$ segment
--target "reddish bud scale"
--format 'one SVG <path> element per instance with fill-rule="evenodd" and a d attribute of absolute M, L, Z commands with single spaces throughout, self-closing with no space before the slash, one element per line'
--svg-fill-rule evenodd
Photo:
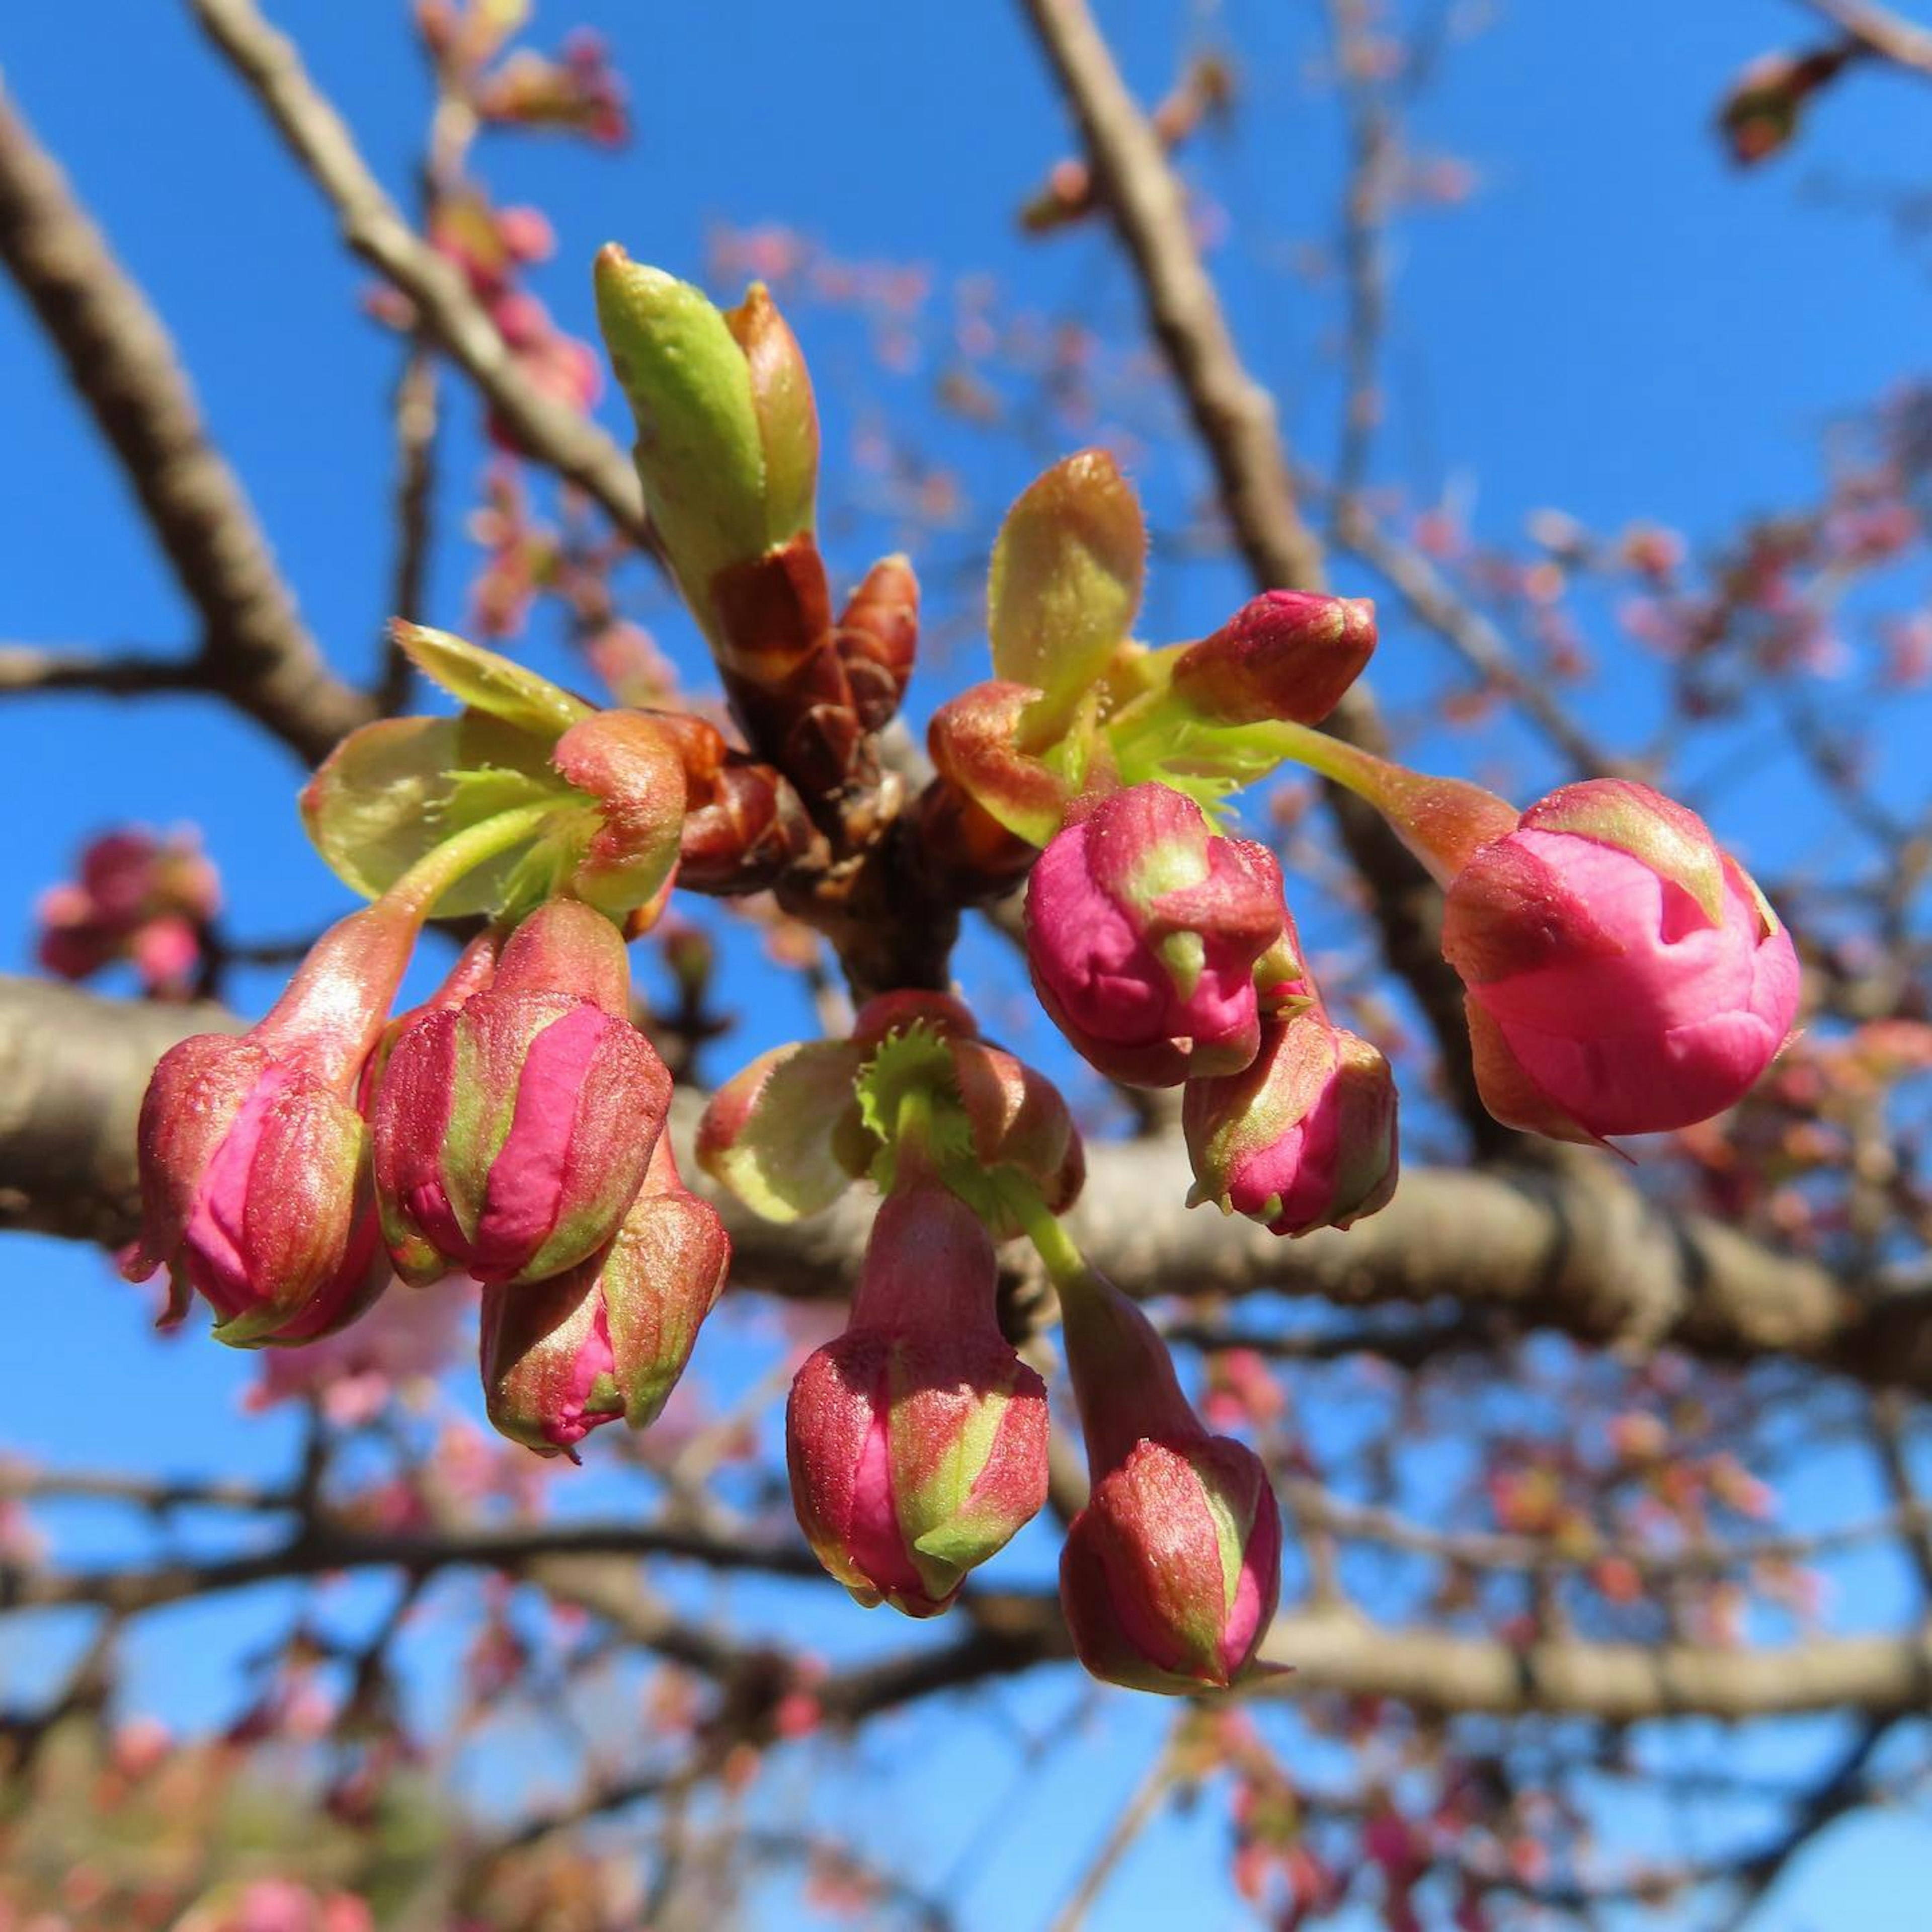
<path fill-rule="evenodd" d="M 938 772 L 1011 833 L 1036 847 L 1045 846 L 1060 829 L 1072 800 L 1066 779 L 1039 759 L 1016 748 L 1021 718 L 1042 694 L 1035 686 L 996 680 L 976 685 L 939 708 L 928 728 L 928 748 Z"/>
<path fill-rule="evenodd" d="M 536 1282 L 575 1265 L 608 1241 L 640 1185 L 669 1105 L 670 1081 L 656 1054 L 626 1017 L 629 978 L 621 938 L 603 915 L 571 902 L 551 902 L 526 920 L 506 944 L 494 982 L 454 1010 L 430 1012 L 402 1032 L 391 1053 L 372 1109 L 376 1179 L 386 1238 L 399 1274 L 418 1282 L 462 1270 L 484 1282 Z"/>
<path fill-rule="evenodd" d="M 920 589 L 908 559 L 897 554 L 874 563 L 841 614 L 834 636 L 860 725 L 868 734 L 878 731 L 896 715 L 914 667 L 918 638 Z"/>
<path fill-rule="evenodd" d="M 971 1211 L 941 1189 L 923 1186 L 889 1198 L 880 1210 L 848 1331 L 810 1358 L 796 1378 L 787 1412 L 787 1446 L 794 1504 L 803 1532 L 828 1570 L 868 1606 L 884 1600 L 913 1616 L 930 1617 L 947 1609 L 971 1568 L 998 1552 L 1046 1500 L 1047 1412 L 1044 1384 L 1000 1336 L 994 1314 L 996 1276 L 991 1241 Z"/>

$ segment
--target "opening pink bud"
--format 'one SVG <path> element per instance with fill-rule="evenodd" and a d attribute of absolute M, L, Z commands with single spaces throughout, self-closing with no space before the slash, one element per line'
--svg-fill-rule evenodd
<path fill-rule="evenodd" d="M 1443 951 L 1465 982 L 1478 1079 L 1486 1106 L 1505 1123 L 1564 1138 L 1585 1140 L 1685 1127 L 1732 1106 L 1756 1082 L 1789 1036 L 1798 1004 L 1801 976 L 1792 944 L 1743 870 L 1719 849 L 1697 816 L 1640 784 L 1601 780 L 1562 788 L 1524 814 L 1516 829 L 1482 847 L 1450 884 L 1445 910 Z"/>
<path fill-rule="evenodd" d="M 1029 960 L 1041 1001 L 1078 1049 L 1103 1072 L 1138 1084 L 1175 1084 L 1188 1074 L 1234 1072 L 1251 1063 L 1260 1043 L 1254 965 L 1284 930 L 1280 868 L 1263 847 L 1213 835 L 1198 806 L 1171 788 L 1150 782 L 1112 794 L 1051 842 L 1030 875 L 1025 909 Z"/>
<path fill-rule="evenodd" d="M 1184 1106 L 1184 1129 L 1196 1177 L 1190 1204 L 1209 1202 L 1261 1222 L 1276 1234 L 1302 1235 L 1324 1226 L 1343 1227 L 1387 1204 L 1397 1178 L 1396 1090 L 1386 1058 L 1371 1043 L 1333 1024 L 1319 1009 L 1307 1009 L 1264 1024 L 1261 1051 L 1252 1066 L 1238 1075 L 1188 1082 Z"/>
<path fill-rule="evenodd" d="M 491 985 L 454 1009 L 428 1012 L 402 1030 L 384 1067 L 371 1113 L 376 1182 L 385 1235 L 399 1274 L 418 1282 L 462 1270 L 485 1282 L 540 1281 L 576 1265 L 609 1241 L 640 1186 L 668 1108 L 671 1082 L 654 1050 L 624 1015 L 629 982 L 622 940 L 608 919 L 584 906 L 558 902 L 531 915 L 506 946 Z"/>
<path fill-rule="evenodd" d="M 794 1504 L 802 1530 L 827 1570 L 868 1607 L 884 1600 L 914 1617 L 935 1616 L 948 1608 L 970 1569 L 997 1552 L 1040 1508 L 1046 1498 L 1047 1412 L 1044 1384 L 1001 1336 L 994 1315 L 996 1274 L 991 1240 L 971 1211 L 943 1189 L 922 1186 L 888 1198 L 876 1222 L 849 1328 L 808 1359 L 795 1381 L 787 1413 L 787 1448 Z"/>

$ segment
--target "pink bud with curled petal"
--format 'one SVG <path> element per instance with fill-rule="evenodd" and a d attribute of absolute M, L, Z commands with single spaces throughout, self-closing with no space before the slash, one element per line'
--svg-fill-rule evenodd
<path fill-rule="evenodd" d="M 608 1246 L 578 1267 L 550 1280 L 515 1286 L 490 1284 L 483 1297 L 482 1370 L 489 1418 L 500 1432 L 546 1455 L 575 1454 L 575 1445 L 595 1427 L 621 1417 L 632 1429 L 643 1429 L 657 1418 L 687 1364 L 700 1324 L 722 1292 L 730 1263 L 730 1243 L 716 1210 L 683 1186 L 666 1135 L 658 1138 L 646 1181 Z"/>
<path fill-rule="evenodd" d="M 610 1240 L 640 1188 L 670 1106 L 670 1078 L 652 1048 L 628 1018 L 629 976 L 623 939 L 608 917 L 576 901 L 551 901 L 524 921 L 505 946 L 490 984 L 454 1009 L 427 1012 L 403 1029 L 388 1056 L 371 1110 L 376 1184 L 386 1240 L 399 1275 L 419 1283 L 458 1270 L 487 1282 L 520 1284 L 543 1280 L 581 1263 Z"/>
<path fill-rule="evenodd" d="M 1708 1118 L 1742 1098 L 1786 1042 L 1796 1013 L 1801 977 L 1793 944 L 1747 874 L 1718 848 L 1697 814 L 1639 783 L 1599 779 L 1562 788 L 1523 812 L 1516 829 L 1481 846 L 1451 880 L 1445 903 L 1443 952 L 1464 982 L 1479 1085 L 1489 1110 L 1508 1124 L 1574 1141 L 1673 1130 Z"/>
<path fill-rule="evenodd" d="M 884 1601 L 916 1618 L 936 1616 L 949 1607 L 970 1569 L 997 1552 L 1042 1505 L 1047 1490 L 1047 1408 L 1044 1384 L 1001 1336 L 995 1316 L 996 1272 L 991 1240 L 973 1213 L 944 1189 L 921 1185 L 887 1198 L 878 1213 L 848 1330 L 806 1360 L 794 1382 L 787 1414 L 788 1456 L 795 1508 L 805 1534 L 826 1569 L 868 1607 Z"/>
<path fill-rule="evenodd" d="M 343 920 L 317 943 L 270 1014 L 244 1036 L 197 1035 L 180 1042 L 158 1064 L 143 1101 L 138 1132 L 144 1226 L 123 1271 L 136 1280 L 166 1264 L 175 1286 L 172 1314 L 178 1318 L 190 1289 L 199 1291 L 217 1312 L 217 1338 L 240 1346 L 303 1342 L 344 1325 L 374 1300 L 388 1280 L 369 1185 L 367 1131 L 354 1101 L 358 1084 L 407 962 L 418 924 L 415 914 L 380 903 Z"/>
<path fill-rule="evenodd" d="M 1260 1042 L 1254 967 L 1284 928 L 1280 871 L 1271 854 L 1257 844 L 1214 836 L 1198 806 L 1172 788 L 1150 782 L 1111 794 L 1049 843 L 1030 875 L 1026 904 L 1027 944 L 1035 988 L 1047 1011 L 1081 1053 L 1104 1073 L 1135 1084 L 1174 1085 L 1189 1075 L 1237 1072 L 1252 1062 Z"/>
<path fill-rule="evenodd" d="M 1316 1006 L 1263 1022 L 1262 1048 L 1252 1066 L 1239 1073 L 1186 1083 L 1182 1124 L 1196 1178 L 1190 1204 L 1209 1202 L 1261 1222 L 1276 1234 L 1303 1235 L 1322 1227 L 1345 1227 L 1385 1205 L 1395 1190 L 1398 1165 L 1396 1088 L 1387 1059 L 1372 1043 L 1335 1024 Z"/>
<path fill-rule="evenodd" d="M 1062 1292 L 1065 1341 L 1084 1426 L 1093 1486 L 1089 1501 L 1070 1526 L 1060 1567 L 1061 1606 L 1077 1656 L 1090 1675 L 1129 1688 L 1186 1696 L 1228 1686 L 1249 1676 L 1278 1603 L 1282 1536 L 1279 1510 L 1258 1457 L 1236 1440 L 1209 1434 L 1182 1395 L 1166 1348 L 1138 1309 L 1110 1283 L 1094 1275 Z"/>

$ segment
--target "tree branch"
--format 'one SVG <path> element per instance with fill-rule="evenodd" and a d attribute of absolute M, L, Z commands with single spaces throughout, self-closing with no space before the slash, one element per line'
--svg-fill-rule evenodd
<path fill-rule="evenodd" d="M 422 328 L 475 382 L 518 442 L 529 452 L 584 490 L 639 543 L 649 543 L 640 488 L 629 459 L 603 430 L 539 391 L 522 372 L 504 340 L 454 266 L 436 253 L 406 219 L 365 163 L 340 115 L 310 80 L 293 44 L 266 21 L 250 0 L 188 0 L 203 30 L 260 102 L 287 148 L 332 206 L 346 245 L 409 296 Z"/>
<path fill-rule="evenodd" d="M 0 256 L 64 360 L 70 379 L 117 454 L 182 587 L 201 616 L 204 634 L 191 684 L 176 667 L 155 667 L 151 683 L 123 661 L 14 662 L 0 685 L 101 688 L 125 694 L 135 688 L 204 688 L 224 696 L 310 763 L 319 761 L 343 735 L 372 714 L 364 699 L 332 672 L 304 626 L 240 482 L 208 441 L 192 390 L 164 325 L 118 262 L 4 91 L 0 87 Z"/>
<path fill-rule="evenodd" d="M 1842 1281 L 1814 1261 L 1778 1252 L 1714 1220 L 1660 1208 L 1599 1159 L 1532 1173 L 1412 1168 L 1388 1208 L 1351 1229 L 1283 1241 L 1246 1220 L 1183 1207 L 1180 1154 L 1169 1140 L 1096 1145 L 1070 1228 L 1096 1264 L 1135 1294 L 1197 1298 L 1272 1292 L 1352 1306 L 1448 1302 L 1512 1324 L 1639 1350 L 1672 1346 L 1724 1361 L 1784 1355 L 1880 1386 L 1932 1395 L 1932 1288 Z M 28 1228 L 116 1246 L 132 1237 L 137 1213 L 132 1133 L 140 1095 L 155 1058 L 185 1034 L 237 1024 L 218 1010 L 122 1003 L 42 982 L 0 976 L 0 1227 Z M 782 1294 L 810 1297 L 848 1293 L 864 1249 L 870 1206 L 856 1189 L 838 1208 L 794 1226 L 776 1227 L 721 1199 L 736 1246 L 736 1279 Z M 696 1099 L 686 1093 L 676 1118 L 688 1135 Z"/>

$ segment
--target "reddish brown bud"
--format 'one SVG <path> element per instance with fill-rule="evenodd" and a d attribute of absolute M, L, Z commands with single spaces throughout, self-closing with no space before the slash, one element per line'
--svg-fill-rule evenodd
<path fill-rule="evenodd" d="M 848 602 L 838 621 L 834 638 L 846 672 L 856 714 L 864 730 L 876 733 L 896 714 L 913 669 L 918 636 L 919 594 L 917 580 L 908 558 L 896 554 L 882 560 L 872 568 Z"/>

